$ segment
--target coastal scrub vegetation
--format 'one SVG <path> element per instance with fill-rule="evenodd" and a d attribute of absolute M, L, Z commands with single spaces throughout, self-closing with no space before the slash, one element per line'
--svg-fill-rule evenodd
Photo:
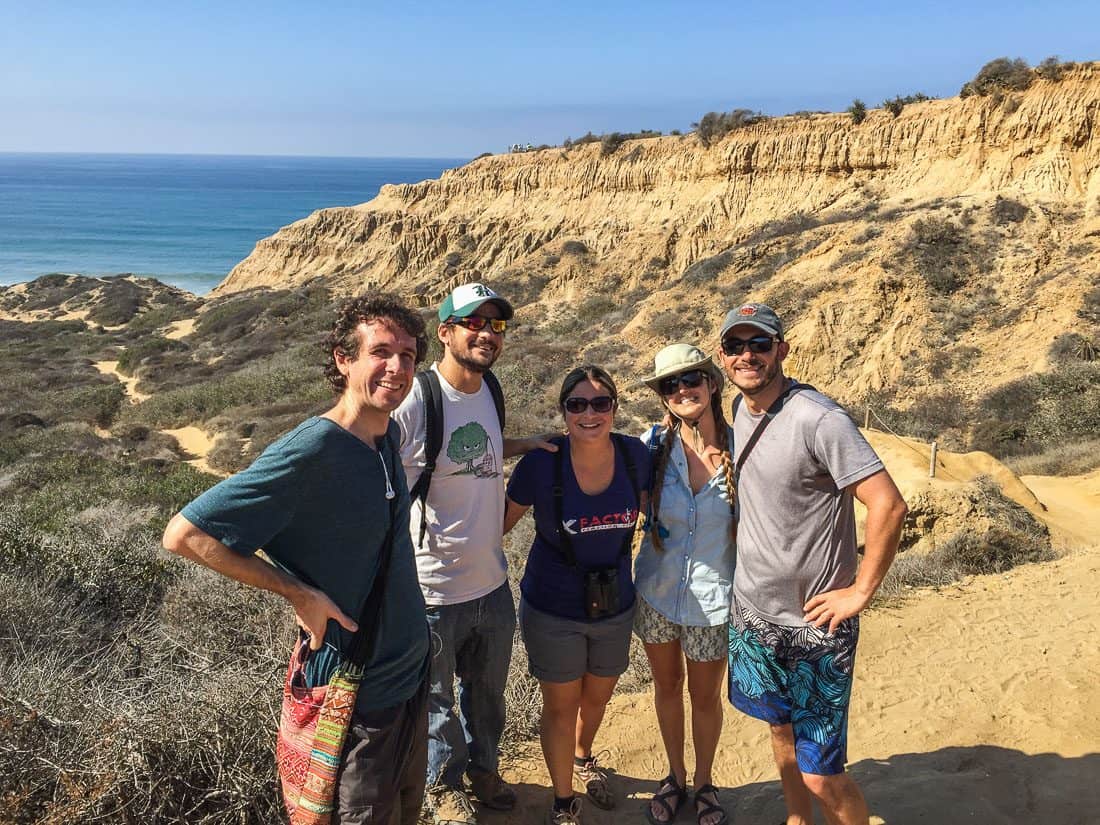
<path fill-rule="evenodd" d="M 850 116 L 853 123 L 858 125 L 866 119 L 867 113 L 867 108 L 865 103 L 861 100 L 857 98 L 851 104 L 846 111 Z"/>
<path fill-rule="evenodd" d="M 892 99 L 888 99 L 882 102 L 881 107 L 891 114 L 895 119 L 899 116 L 906 105 L 931 100 L 931 97 L 920 92 L 904 96 L 896 96 Z"/>
<path fill-rule="evenodd" d="M 733 131 L 750 126 L 768 119 L 761 111 L 754 112 L 748 109 L 739 108 L 728 112 L 718 112 L 712 111 L 704 114 L 699 121 L 691 124 L 702 144 L 708 147 Z"/>
<path fill-rule="evenodd" d="M 1024 58 L 1011 59 L 1007 57 L 996 58 L 983 65 L 974 78 L 963 85 L 959 93 L 960 97 L 979 96 L 995 96 L 1027 90 L 1036 78 L 1057 82 L 1061 80 L 1067 71 L 1076 65 L 1071 61 L 1061 61 L 1056 55 L 1045 59 L 1033 70 Z"/>

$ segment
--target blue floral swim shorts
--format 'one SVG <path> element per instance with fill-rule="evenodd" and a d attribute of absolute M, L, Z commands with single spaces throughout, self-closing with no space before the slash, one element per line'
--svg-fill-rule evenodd
<path fill-rule="evenodd" d="M 729 699 L 732 705 L 748 715 L 775 725 L 792 724 L 799 768 L 804 773 L 827 775 L 843 773 L 846 760 L 847 721 L 855 652 L 859 633 L 859 617 L 855 616 L 842 623 L 833 634 L 811 626 L 784 626 L 771 623 L 735 602 L 729 629 Z"/>

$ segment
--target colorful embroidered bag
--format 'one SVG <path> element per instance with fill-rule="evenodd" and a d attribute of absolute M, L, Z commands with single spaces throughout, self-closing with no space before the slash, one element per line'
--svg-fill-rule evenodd
<path fill-rule="evenodd" d="M 347 656 L 341 660 L 326 685 L 307 688 L 305 665 L 309 652 L 309 637 L 300 638 L 291 657 L 285 682 L 280 722 L 276 744 L 276 758 L 285 804 L 291 825 L 329 825 L 335 805 L 336 781 L 343 751 L 365 666 L 373 654 L 380 621 L 384 583 L 388 576 L 396 517 L 396 499 L 390 499 L 390 526 L 383 543 L 379 565 L 359 620 L 359 630 L 353 635 Z"/>

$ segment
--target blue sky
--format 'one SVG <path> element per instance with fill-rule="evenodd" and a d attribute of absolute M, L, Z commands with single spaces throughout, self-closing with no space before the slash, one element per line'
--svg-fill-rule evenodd
<path fill-rule="evenodd" d="M 0 0 L 0 151 L 146 152 L 461 157 L 502 150 L 511 142 L 554 143 L 586 132 L 686 129 L 705 111 L 747 108 L 777 114 L 803 109 L 842 110 L 857 96 L 874 106 L 885 98 L 917 91 L 949 97 L 989 59 L 1004 55 L 1036 62 L 1051 54 L 1074 60 L 1100 59 L 1100 2 L 939 2 L 896 4 L 880 2 L 611 2 L 316 3 L 11 2 Z"/>

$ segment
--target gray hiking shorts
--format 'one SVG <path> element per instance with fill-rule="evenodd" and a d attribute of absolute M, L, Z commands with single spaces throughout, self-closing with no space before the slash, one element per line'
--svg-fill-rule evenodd
<path fill-rule="evenodd" d="M 557 617 L 535 609 L 521 598 L 519 612 L 522 635 L 528 655 L 530 675 L 539 680 L 554 683 L 566 683 L 579 679 L 586 673 L 604 677 L 618 677 L 629 667 L 629 653 L 635 606 L 613 617 L 587 622 Z"/>

